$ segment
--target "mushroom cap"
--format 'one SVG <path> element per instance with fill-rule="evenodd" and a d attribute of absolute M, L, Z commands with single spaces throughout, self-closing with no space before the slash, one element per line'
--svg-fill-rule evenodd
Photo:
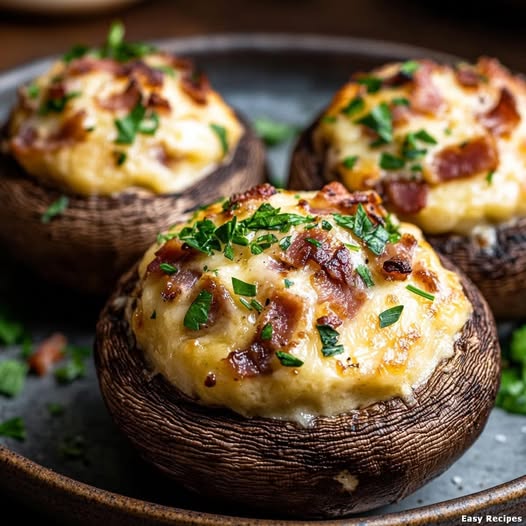
<path fill-rule="evenodd" d="M 137 348 L 127 320 L 128 298 L 136 287 L 139 276 L 136 266 L 122 277 L 101 315 L 97 328 L 95 360 L 102 394 L 117 425 L 131 441 L 145 459 L 182 485 L 203 495 L 217 497 L 278 515 L 306 518 L 335 517 L 368 510 L 403 498 L 442 472 L 470 446 L 481 432 L 494 402 L 499 382 L 500 353 L 494 320 L 485 301 L 469 279 L 460 274 L 464 291 L 473 306 L 473 313 L 456 342 L 454 355 L 440 364 L 426 383 L 415 389 L 415 403 L 408 404 L 398 397 L 333 417 L 317 417 L 310 427 L 302 427 L 290 422 L 261 417 L 245 418 L 227 409 L 205 407 L 190 399 L 160 375 L 151 375 L 142 351 Z M 455 270 L 454 266 L 444 260 L 445 267 Z"/>
<path fill-rule="evenodd" d="M 229 161 L 180 193 L 156 195 L 148 192 L 131 190 L 111 196 L 80 196 L 45 186 L 25 173 L 10 157 L 0 157 L 0 198 L 2 202 L 0 209 L 0 242 L 14 258 L 22 262 L 46 279 L 86 293 L 107 294 L 118 277 L 144 252 L 156 235 L 183 217 L 187 212 L 204 203 L 213 201 L 220 197 L 264 181 L 266 176 L 264 146 L 244 121 L 244 133 Z M 48 207 L 64 194 L 70 201 L 63 213 L 44 225 L 41 219 Z"/>

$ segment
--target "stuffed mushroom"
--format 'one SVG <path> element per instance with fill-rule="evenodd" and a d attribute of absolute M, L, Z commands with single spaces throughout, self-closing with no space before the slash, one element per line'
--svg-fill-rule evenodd
<path fill-rule="evenodd" d="M 161 235 L 137 266 L 123 277 L 101 315 L 96 336 L 96 362 L 102 394 L 115 421 L 147 460 L 189 489 L 277 514 L 306 518 L 333 517 L 367 510 L 401 499 L 447 468 L 479 435 L 493 405 L 498 384 L 500 357 L 493 318 L 477 289 L 438 257 L 416 227 L 387 214 L 374 191 L 349 193 L 336 181 L 315 192 L 278 191 L 266 184 L 200 210 L 195 217 Z"/>
<path fill-rule="evenodd" d="M 189 61 L 143 44 L 124 42 L 122 25 L 112 26 L 106 45 L 99 49 L 75 47 L 29 84 L 20 88 L 18 98 L 3 132 L 3 151 L 0 161 L 1 232 L 0 241 L 11 253 L 46 277 L 74 288 L 97 293 L 106 292 L 119 274 L 144 252 L 154 234 L 167 228 L 204 200 L 213 200 L 228 192 L 249 187 L 264 180 L 264 151 L 260 142 L 246 124 L 210 86 L 205 76 Z"/>
<path fill-rule="evenodd" d="M 526 312 L 526 238 L 523 231 L 526 225 L 526 86 L 523 79 L 513 75 L 494 59 L 482 58 L 474 65 L 462 63 L 454 67 L 423 60 L 387 65 L 371 72 L 355 74 L 350 82 L 340 89 L 330 105 L 300 139 L 293 156 L 290 181 L 290 188 L 314 189 L 331 180 L 339 180 L 352 190 L 373 188 L 380 192 L 388 209 L 419 226 L 436 249 L 446 255 L 478 285 L 498 317 L 522 317 Z"/>

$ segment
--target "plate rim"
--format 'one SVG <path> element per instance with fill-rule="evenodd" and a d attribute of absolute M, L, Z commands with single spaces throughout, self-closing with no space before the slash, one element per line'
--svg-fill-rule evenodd
<path fill-rule="evenodd" d="M 415 526 L 459 519 L 462 515 L 487 512 L 487 507 L 495 507 L 495 511 L 506 511 L 510 504 L 526 502 L 526 475 L 472 494 L 410 510 L 363 518 L 355 517 L 333 520 L 313 521 L 249 518 L 189 510 L 155 503 L 105 490 L 58 473 L 0 444 L 0 463 L 25 477 L 26 482 L 52 488 L 65 496 L 76 497 L 86 502 L 95 501 L 104 509 L 136 519 L 145 519 L 202 526 L 224 524 L 258 524 L 262 526 L 270 526 L 280 524 L 334 526 L 338 525 L 359 526 Z M 204 54 L 211 48 L 214 54 L 234 51 L 271 54 L 281 52 L 304 54 L 354 54 L 378 58 L 390 56 L 402 59 L 412 57 L 416 58 L 431 57 L 439 61 L 451 63 L 461 59 L 450 54 L 412 45 L 383 40 L 304 33 L 218 33 L 214 34 L 156 40 L 151 41 L 160 47 L 183 54 Z M 13 68 L 0 71 L 0 93 L 18 86 L 21 78 L 30 76 L 54 59 L 55 55 L 38 59 Z"/>

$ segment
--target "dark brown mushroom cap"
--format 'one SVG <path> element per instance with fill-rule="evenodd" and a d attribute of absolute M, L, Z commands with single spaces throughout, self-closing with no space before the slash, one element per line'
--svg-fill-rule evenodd
<path fill-rule="evenodd" d="M 496 226 L 496 243 L 494 247 L 482 247 L 475 238 L 456 234 L 428 235 L 424 232 L 426 238 L 438 252 L 446 256 L 479 287 L 497 318 L 520 318 L 526 316 L 526 218 L 519 218 Z M 319 118 L 303 132 L 299 138 L 292 156 L 288 186 L 292 190 L 312 190 L 319 189 L 328 182 L 324 175 L 324 155 L 316 152 L 312 140 L 312 135 L 318 123 Z M 399 214 L 401 219 L 411 222 L 410 218 Z M 385 202 L 384 206 L 389 209 L 389 203 Z"/>
<path fill-rule="evenodd" d="M 137 283 L 138 275 L 135 267 L 123 277 L 101 315 L 97 328 L 95 359 L 103 397 L 116 423 L 145 459 L 186 487 L 203 495 L 217 497 L 278 515 L 306 518 L 335 517 L 371 509 L 403 498 L 442 472 L 470 446 L 481 432 L 493 405 L 499 383 L 500 353 L 493 317 L 480 293 L 468 279 L 461 275 L 461 282 L 474 310 L 455 345 L 455 355 L 440 364 L 427 382 L 416 390 L 414 404 L 408 404 L 396 398 L 331 418 L 317 418 L 311 427 L 302 427 L 290 422 L 265 418 L 245 418 L 226 409 L 203 407 L 187 397 L 160 375 L 152 375 L 141 352 L 136 346 L 125 315 L 127 300 Z"/>
<path fill-rule="evenodd" d="M 0 157 L 0 242 L 14 258 L 26 264 L 46 279 L 87 293 L 100 294 L 108 293 L 118 277 L 141 256 L 157 234 L 177 222 L 191 209 L 237 191 L 242 191 L 264 181 L 266 177 L 264 145 L 244 122 L 245 130 L 229 163 L 221 166 L 204 178 L 180 193 L 157 195 L 145 192 L 125 192 L 112 196 L 96 196 L 88 197 L 68 194 L 60 190 L 46 187 L 27 175 L 12 159 Z M 41 220 L 42 214 L 62 195 L 67 195 L 70 203 L 63 213 L 44 225 Z"/>

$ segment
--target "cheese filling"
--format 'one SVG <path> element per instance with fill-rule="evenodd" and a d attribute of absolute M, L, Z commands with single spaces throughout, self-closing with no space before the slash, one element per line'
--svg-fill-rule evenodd
<path fill-rule="evenodd" d="M 526 119 L 526 93 L 523 79 L 513 76 L 495 60 L 481 59 L 474 67 L 463 63 L 455 68 L 438 65 L 428 61 L 410 61 L 404 64 L 391 64 L 369 74 L 358 75 L 338 92 L 313 133 L 317 152 L 325 156 L 325 171 L 328 179 L 338 178 L 351 190 L 370 188 L 381 189 L 388 207 L 431 234 L 450 233 L 471 234 L 474 228 L 484 225 L 495 225 L 526 214 Z"/>
<path fill-rule="evenodd" d="M 243 133 L 243 128 L 232 110 L 215 91 L 210 88 L 206 79 L 190 62 L 161 52 L 153 51 L 127 60 L 118 60 L 110 57 L 100 58 L 94 53 L 56 62 L 51 69 L 20 90 L 18 103 L 12 112 L 8 126 L 7 138 L 8 150 L 27 173 L 52 186 L 83 195 L 108 195 L 132 189 L 142 189 L 158 194 L 180 192 L 196 183 L 222 164 L 230 160 Z"/>
<path fill-rule="evenodd" d="M 410 401 L 415 388 L 425 383 L 441 361 L 453 356 L 455 343 L 472 310 L 457 276 L 443 267 L 434 251 L 423 239 L 417 227 L 388 220 L 375 193 L 349 194 L 336 182 L 319 191 L 296 194 L 262 186 L 226 202 L 214 204 L 200 211 L 188 224 L 176 226 L 145 254 L 139 269 L 141 279 L 130 320 L 135 338 L 155 372 L 162 374 L 184 393 L 203 405 L 227 407 L 247 417 L 259 416 L 290 420 L 306 425 L 316 416 L 332 416 L 398 396 Z"/>

